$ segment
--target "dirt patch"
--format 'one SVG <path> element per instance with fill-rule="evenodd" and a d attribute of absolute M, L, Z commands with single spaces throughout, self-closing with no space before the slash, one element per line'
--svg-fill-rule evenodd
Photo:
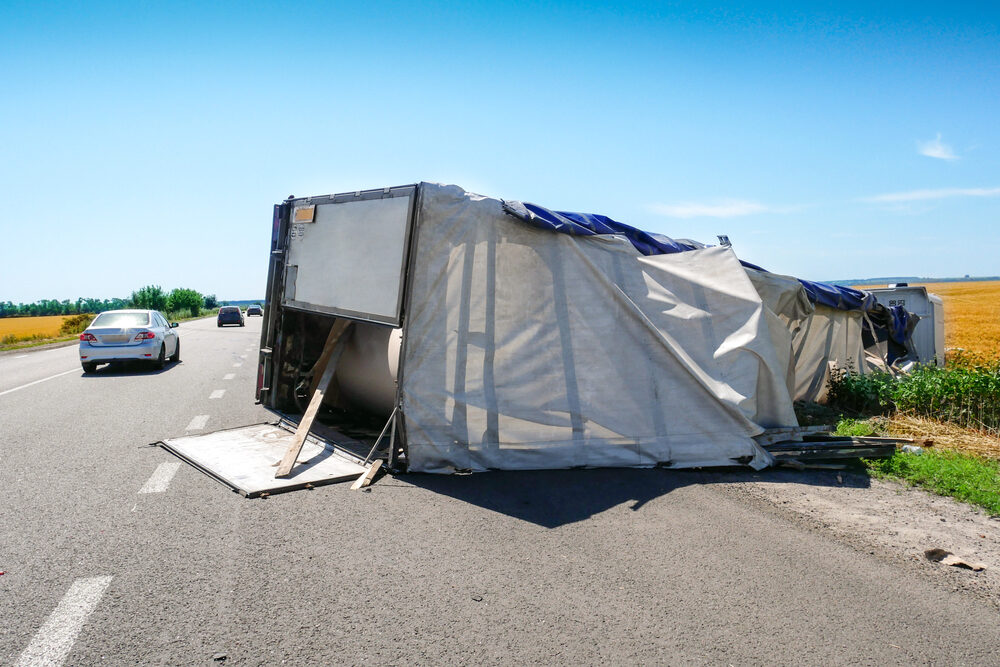
<path fill-rule="evenodd" d="M 732 493 L 767 506 L 773 511 L 858 549 L 916 570 L 945 587 L 981 598 L 1000 611 L 1000 518 L 992 518 L 974 507 L 897 483 L 868 478 L 863 473 L 822 471 L 768 471 L 753 481 L 724 484 Z M 924 554 L 928 549 L 944 549 L 964 559 L 985 564 L 986 570 L 977 572 L 927 560 Z"/>

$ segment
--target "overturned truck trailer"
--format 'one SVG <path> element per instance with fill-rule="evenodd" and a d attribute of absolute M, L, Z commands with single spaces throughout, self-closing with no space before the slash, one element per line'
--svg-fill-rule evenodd
<path fill-rule="evenodd" d="M 530 204 L 478 196 L 453 185 L 423 184 L 288 200 L 275 206 L 257 385 L 257 401 L 281 415 L 289 432 L 302 420 L 321 381 L 326 388 L 310 432 L 314 442 L 359 464 L 381 455 L 396 470 L 434 472 L 591 467 L 690 467 L 747 464 L 758 469 L 774 461 L 755 439 L 767 430 L 797 427 L 792 402 L 805 382 L 828 364 L 823 341 L 804 343 L 816 310 L 816 285 L 773 274 L 740 261 L 729 246 L 710 247 L 640 231 L 603 216 L 558 212 Z M 842 298 L 864 293 L 824 285 Z M 319 376 L 333 368 L 332 381 Z"/>
<path fill-rule="evenodd" d="M 392 464 L 414 472 L 614 466 L 768 465 L 770 458 L 753 438 L 766 428 L 795 426 L 786 365 L 774 347 L 760 296 L 730 247 L 701 248 L 670 254 L 644 255 L 625 234 L 563 234 L 534 223 L 524 205 L 475 195 L 455 186 L 424 183 L 412 186 L 291 200 L 276 206 L 257 398 L 268 407 L 290 416 L 303 413 L 329 331 L 341 317 L 354 322 L 319 419 L 324 425 L 361 442 L 371 442 L 389 421 Z"/>

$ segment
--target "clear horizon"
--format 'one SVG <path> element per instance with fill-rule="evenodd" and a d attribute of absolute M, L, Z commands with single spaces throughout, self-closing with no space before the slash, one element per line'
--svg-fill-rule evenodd
<path fill-rule="evenodd" d="M 715 9 L 664 3 L 470 3 L 462 4 L 181 3 L 168 5 L 6 3 L 0 28 L 0 80 L 6 104 L 0 105 L 0 135 L 7 158 L 0 166 L 0 301 L 121 297 L 149 283 L 224 295 L 264 293 L 272 206 L 291 194 L 306 196 L 426 181 L 454 183 L 483 195 L 528 201 L 553 209 L 600 213 L 644 230 L 710 243 L 727 233 L 740 257 L 770 270 L 812 280 L 849 280 L 841 276 L 988 276 L 1000 274 L 1000 123 L 1000 7 L 965 4 L 919 6 L 732 4 Z"/>

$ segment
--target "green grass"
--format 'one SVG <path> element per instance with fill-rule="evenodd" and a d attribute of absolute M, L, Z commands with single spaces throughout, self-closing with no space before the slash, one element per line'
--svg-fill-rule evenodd
<path fill-rule="evenodd" d="M 837 424 L 835 431 L 835 435 L 858 437 L 885 436 L 888 432 L 888 422 L 883 418 L 876 417 L 867 420 L 853 419 L 841 419 Z"/>
<path fill-rule="evenodd" d="M 873 477 L 899 479 L 911 485 L 921 487 L 939 495 L 952 497 L 983 508 L 993 515 L 1000 515 L 1000 463 L 952 451 L 925 449 L 922 454 L 897 452 L 892 458 L 864 461 L 870 473 Z"/>

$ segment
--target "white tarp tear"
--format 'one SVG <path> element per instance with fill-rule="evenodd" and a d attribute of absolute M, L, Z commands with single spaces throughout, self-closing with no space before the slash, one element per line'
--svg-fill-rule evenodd
<path fill-rule="evenodd" d="M 640 255 L 626 239 L 605 236 L 584 238 L 542 231 L 503 214 L 500 201 L 467 193 L 459 187 L 422 184 L 400 383 L 411 471 L 431 471 L 669 465 L 675 467 L 726 465 L 739 460 L 760 468 L 772 460 L 751 438 L 765 428 L 797 426 L 787 385 L 789 351 L 776 351 L 761 298 L 731 249 L 720 247 L 649 257 Z"/>

